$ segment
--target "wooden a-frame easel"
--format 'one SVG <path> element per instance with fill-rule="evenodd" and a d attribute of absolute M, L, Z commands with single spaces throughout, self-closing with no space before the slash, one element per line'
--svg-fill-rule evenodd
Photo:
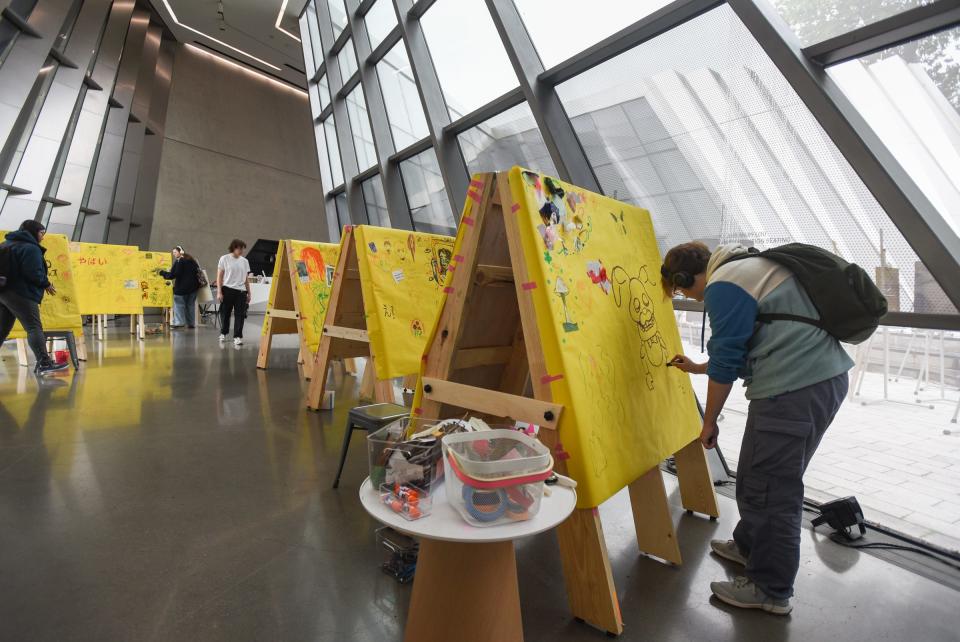
<path fill-rule="evenodd" d="M 449 417 L 469 411 L 540 425 L 539 437 L 555 454 L 555 468 L 562 474 L 565 470 L 557 429 L 563 406 L 553 403 L 532 299 L 523 285 L 529 281 L 520 240 L 520 231 L 506 171 L 475 176 L 470 186 L 476 205 L 464 220 L 463 235 L 452 277 L 447 281 L 447 296 L 432 340 L 425 353 L 418 414 L 429 417 Z M 574 616 L 612 634 L 621 634 L 623 623 L 598 509 L 578 509 L 557 530 L 569 604 Z M 677 564 L 682 563 L 660 468 L 655 467 L 628 486 L 640 551 Z M 717 518 L 716 498 L 704 451 L 698 441 L 693 441 L 675 454 L 683 508 Z"/>
<path fill-rule="evenodd" d="M 352 226 L 345 226 L 325 320 L 319 345 L 313 359 L 311 379 L 307 397 L 307 408 L 314 410 L 320 409 L 325 391 L 329 362 L 334 359 L 368 358 L 360 389 L 360 397 L 371 397 L 378 402 L 395 402 L 395 398 L 392 381 L 375 379 L 375 356 L 372 352 L 366 326 L 366 318 L 360 280 L 360 273 Z"/>
<path fill-rule="evenodd" d="M 292 243 L 281 241 L 284 256 L 278 256 L 277 260 L 283 262 L 276 274 L 277 283 L 273 284 L 273 298 L 267 306 L 265 323 L 261 339 L 256 368 L 267 369 L 274 336 L 280 334 L 298 334 L 299 342 L 298 364 L 302 366 L 303 379 L 310 380 L 312 373 L 313 360 L 307 343 L 304 326 L 305 320 L 301 312 L 295 284 L 292 277 L 296 272 Z"/>

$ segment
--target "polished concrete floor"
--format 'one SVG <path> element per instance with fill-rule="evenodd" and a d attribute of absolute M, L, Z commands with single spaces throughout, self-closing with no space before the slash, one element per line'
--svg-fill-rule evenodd
<path fill-rule="evenodd" d="M 277 350 L 270 371 L 255 370 L 255 340 L 240 349 L 219 346 L 211 329 L 152 338 L 139 344 L 117 329 L 105 344 L 91 345 L 90 360 L 79 375 L 39 383 L 16 365 L 13 351 L 5 347 L 0 362 L 0 640 L 207 640 L 400 641 L 410 589 L 381 574 L 372 521 L 359 505 L 355 493 L 365 473 L 365 451 L 358 432 L 339 491 L 331 488 L 346 409 L 352 404 L 358 383 L 352 376 L 335 376 L 338 407 L 334 412 L 308 413 L 303 407 L 293 348 Z M 794 614 L 786 618 L 729 609 L 709 599 L 708 581 L 729 576 L 734 569 L 705 553 L 709 538 L 729 535 L 736 514 L 733 501 L 721 497 L 723 516 L 717 523 L 675 512 L 685 565 L 672 568 L 637 555 L 627 498 L 620 494 L 601 508 L 626 628 L 622 640 L 892 640 L 931 641 L 960 639 L 960 593 L 872 556 L 837 546 L 806 530 Z M 606 636 L 572 620 L 567 610 L 555 538 L 548 533 L 517 546 L 526 640 L 541 642 L 603 640 Z M 456 609 L 457 595 L 437 595 L 437 609 Z M 256 337 L 258 318 L 250 318 L 247 336 Z M 667 477 L 674 502 L 676 485 Z"/>

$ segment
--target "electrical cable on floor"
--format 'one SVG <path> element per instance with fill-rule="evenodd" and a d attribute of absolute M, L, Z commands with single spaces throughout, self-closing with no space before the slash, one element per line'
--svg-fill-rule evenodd
<path fill-rule="evenodd" d="M 877 542 L 860 544 L 856 544 L 845 540 L 843 534 L 835 531 L 828 536 L 835 543 L 848 548 L 857 549 L 885 550 L 909 552 L 925 556 L 943 564 L 948 567 L 960 572 L 960 566 L 949 561 L 932 552 L 920 548 L 902 545 L 883 542 Z"/>

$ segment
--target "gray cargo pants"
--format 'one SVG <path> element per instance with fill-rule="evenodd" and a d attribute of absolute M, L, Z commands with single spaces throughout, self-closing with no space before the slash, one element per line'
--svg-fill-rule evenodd
<path fill-rule="evenodd" d="M 28 343 L 33 352 L 38 363 L 49 360 L 49 356 L 46 350 L 46 342 L 41 322 L 39 307 L 37 303 L 25 298 L 9 289 L 0 292 L 0 345 L 1 347 L 13 328 L 15 321 L 19 320 L 27 334 Z"/>
<path fill-rule="evenodd" d="M 848 391 L 848 374 L 843 374 L 805 388 L 771 398 L 751 400 L 737 470 L 736 498 L 741 518 L 734 531 L 734 539 L 740 551 L 748 559 L 745 575 L 770 597 L 781 599 L 792 597 L 794 581 L 799 567 L 799 551 L 804 489 L 802 477 L 825 432 L 833 420 Z"/>

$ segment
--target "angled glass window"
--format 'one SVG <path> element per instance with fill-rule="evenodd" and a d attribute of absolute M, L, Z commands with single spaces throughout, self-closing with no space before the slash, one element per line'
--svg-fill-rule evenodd
<path fill-rule="evenodd" d="M 325 0 L 331 21 L 335 39 L 339 36 L 348 25 L 347 15 L 344 0 Z"/>
<path fill-rule="evenodd" d="M 304 13 L 308 26 L 308 30 L 307 34 L 301 34 L 302 38 L 302 44 L 306 53 L 309 42 L 309 50 L 311 55 L 311 59 L 308 63 L 307 76 L 312 76 L 322 63 L 324 58 L 317 15 L 312 1 L 307 7 Z"/>
<path fill-rule="evenodd" d="M 352 223 L 349 215 L 347 199 L 345 192 L 340 192 L 335 197 L 335 206 L 337 213 L 339 228 L 342 234 L 343 227 Z"/>
<path fill-rule="evenodd" d="M 329 153 L 329 149 L 326 138 L 326 128 L 325 123 L 314 123 L 314 130 L 321 177 L 322 187 L 325 193 L 331 190 L 334 186 Z"/>
<path fill-rule="evenodd" d="M 330 103 L 330 99 L 329 82 L 325 73 L 318 81 L 317 86 L 321 110 L 326 108 Z"/>
<path fill-rule="evenodd" d="M 933 0 L 861 0 L 854 2 L 847 0 L 766 0 L 773 5 L 799 38 L 803 46 L 811 45 L 893 16 L 914 7 L 929 4 Z"/>
<path fill-rule="evenodd" d="M 790 86 L 730 8 L 724 4 L 559 86 L 558 93 L 606 195 L 650 209 L 661 250 L 693 238 L 711 244 L 736 242 L 763 248 L 794 241 L 816 244 L 839 254 L 876 275 L 884 271 L 892 310 L 914 310 L 914 274 L 918 257 Z"/>
<path fill-rule="evenodd" d="M 415 231 L 452 235 L 456 232 L 456 223 L 448 199 L 435 152 L 431 148 L 400 163 L 400 170 Z"/>
<path fill-rule="evenodd" d="M 518 81 L 484 0 L 437 0 L 420 19 L 451 119 L 455 120 L 518 86 Z"/>
<path fill-rule="evenodd" d="M 358 65 L 356 55 L 352 43 L 352 39 L 348 39 L 341 50 L 337 54 L 337 58 L 342 77 L 341 80 L 344 85 L 349 79 L 358 69 Z"/>
<path fill-rule="evenodd" d="M 400 42 L 392 48 L 376 66 L 377 73 L 386 107 L 395 148 L 400 150 L 426 137 L 429 133 L 421 102 L 408 57 L 404 45 Z"/>
<path fill-rule="evenodd" d="M 505 170 L 514 165 L 518 165 L 553 176 L 557 173 L 529 107 L 525 102 L 505 111 L 458 136 L 458 140 L 470 173 Z"/>
<path fill-rule="evenodd" d="M 545 67 L 549 68 L 567 59 L 668 4 L 673 0 L 595 0 L 563 3 L 563 10 L 558 10 L 557 0 L 514 0 L 526 28 Z"/>
<path fill-rule="evenodd" d="M 322 122 L 323 125 L 332 177 L 332 185 L 328 187 L 328 191 L 344 182 L 341 160 L 336 132 L 336 127 L 333 115 L 332 114 Z"/>
<path fill-rule="evenodd" d="M 375 49 L 390 33 L 397 24 L 397 20 L 392 0 L 377 0 L 364 17 L 366 27 L 371 50 Z"/>
<path fill-rule="evenodd" d="M 357 157 L 358 167 L 360 171 L 366 170 L 377 162 L 376 154 L 370 122 L 362 87 L 359 83 L 346 97 L 346 105 L 351 127 L 353 142 Z"/>
<path fill-rule="evenodd" d="M 387 205 L 380 174 L 364 181 L 361 185 L 369 223 L 381 227 L 391 227 Z"/>
<path fill-rule="evenodd" d="M 871 126 L 897 160 L 957 234 L 960 234 L 960 27 L 829 68 L 828 73 Z"/>

